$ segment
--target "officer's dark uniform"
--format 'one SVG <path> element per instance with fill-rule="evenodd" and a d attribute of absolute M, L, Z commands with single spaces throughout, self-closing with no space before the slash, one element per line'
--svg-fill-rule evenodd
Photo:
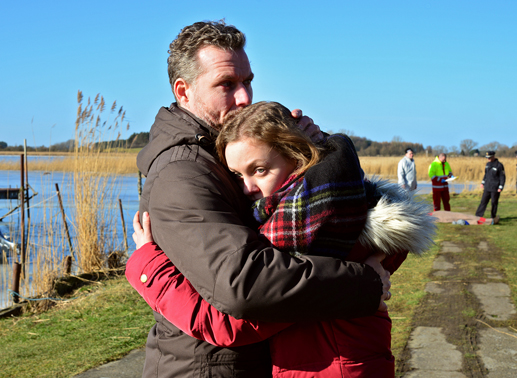
<path fill-rule="evenodd" d="M 491 215 L 492 219 L 496 217 L 498 202 L 500 194 L 499 189 L 502 191 L 505 183 L 505 175 L 504 166 L 496 159 L 493 161 L 486 162 L 485 173 L 482 183 L 484 187 L 484 191 L 482 197 L 481 202 L 476 212 L 476 216 L 483 217 L 485 210 L 490 199 L 492 204 Z M 487 158 L 495 155 L 495 152 L 489 151 L 486 155 Z"/>

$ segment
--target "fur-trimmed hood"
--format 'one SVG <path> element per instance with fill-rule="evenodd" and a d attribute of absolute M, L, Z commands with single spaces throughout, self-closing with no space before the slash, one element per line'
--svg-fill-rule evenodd
<path fill-rule="evenodd" d="M 379 250 L 389 255 L 401 251 L 409 251 L 414 254 L 419 255 L 428 250 L 434 243 L 433 239 L 436 232 L 435 218 L 430 215 L 433 210 L 431 205 L 415 198 L 414 191 L 406 191 L 397 184 L 374 177 L 370 181 L 374 197 L 379 199 L 375 206 L 368 210 L 368 215 L 365 227 L 358 240 L 364 246 L 370 249 Z"/>

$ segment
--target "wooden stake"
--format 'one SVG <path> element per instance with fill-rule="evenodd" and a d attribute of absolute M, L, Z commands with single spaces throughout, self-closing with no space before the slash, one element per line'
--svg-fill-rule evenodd
<path fill-rule="evenodd" d="M 21 265 L 20 263 L 16 262 L 14 262 L 13 269 L 13 274 L 12 291 L 15 293 L 19 294 L 20 281 Z M 14 303 L 18 303 L 20 299 L 18 295 L 13 295 L 13 301 Z"/>
<path fill-rule="evenodd" d="M 141 197 L 142 191 L 142 174 L 139 170 L 138 172 L 138 181 L 137 186 L 138 194 L 139 202 Z"/>
<path fill-rule="evenodd" d="M 63 219 L 63 222 L 67 239 L 71 256 L 77 261 L 77 260 L 74 255 L 73 245 L 72 244 L 66 219 L 66 215 L 64 209 L 61 196 L 59 189 L 58 183 L 55 183 L 56 190 L 62 215 Z"/>
<path fill-rule="evenodd" d="M 21 245 L 20 249 L 21 257 L 21 267 L 22 277 L 25 278 L 25 262 L 26 254 L 25 256 L 26 249 L 25 242 L 26 244 L 25 235 L 25 210 L 24 206 L 25 198 L 25 191 L 24 180 L 25 176 L 24 167 L 24 154 L 21 154 L 21 174 L 20 193 L 19 197 L 20 201 L 20 213 L 21 217 L 20 219 Z"/>
<path fill-rule="evenodd" d="M 124 216 L 123 211 L 122 202 L 120 198 L 118 199 L 119 203 L 121 218 L 122 225 L 124 238 L 125 252 L 127 256 L 128 248 L 127 233 L 126 229 Z"/>

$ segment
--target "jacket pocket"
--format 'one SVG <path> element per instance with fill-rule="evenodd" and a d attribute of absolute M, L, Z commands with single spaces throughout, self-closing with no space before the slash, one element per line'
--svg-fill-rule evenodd
<path fill-rule="evenodd" d="M 201 378 L 270 378 L 272 373 L 272 367 L 269 358 L 263 359 L 258 356 L 245 358 L 239 353 L 231 353 L 235 350 L 233 349 L 227 353 L 221 351 L 216 354 L 200 355 L 196 356 L 196 370 L 199 369 L 194 376 Z"/>

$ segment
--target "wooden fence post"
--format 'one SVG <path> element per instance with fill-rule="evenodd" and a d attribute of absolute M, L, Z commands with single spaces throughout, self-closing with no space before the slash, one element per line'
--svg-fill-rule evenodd
<path fill-rule="evenodd" d="M 124 240 L 125 250 L 125 254 L 127 255 L 128 250 L 127 233 L 125 223 L 124 215 L 123 211 L 122 202 L 120 198 L 118 200 L 120 209 L 121 219 L 123 231 Z"/>
<path fill-rule="evenodd" d="M 13 274 L 12 291 L 17 294 L 13 294 L 13 301 L 14 303 L 18 303 L 20 299 L 18 295 L 19 293 L 20 276 L 21 270 L 21 264 L 17 262 L 14 262 L 13 269 Z"/>
<path fill-rule="evenodd" d="M 64 226 L 70 252 L 72 257 L 77 261 L 77 260 L 74 255 L 73 245 L 72 244 L 66 219 L 66 215 L 64 209 L 61 196 L 59 189 L 58 183 L 55 183 L 55 185 L 59 202 L 60 207 L 63 219 Z"/>
<path fill-rule="evenodd" d="M 141 171 L 138 171 L 138 179 L 137 186 L 138 194 L 139 202 L 141 197 L 142 191 L 142 175 Z"/>
<path fill-rule="evenodd" d="M 72 258 L 70 255 L 65 257 L 63 261 L 63 270 L 65 275 L 70 275 L 71 273 Z"/>
<path fill-rule="evenodd" d="M 25 190 L 24 179 L 25 175 L 24 168 L 24 154 L 21 154 L 21 173 L 20 192 L 19 196 L 20 202 L 20 217 L 21 247 L 20 251 L 21 255 L 21 269 L 22 275 L 25 279 L 25 261 L 26 257 L 25 252 L 26 254 L 25 225 L 25 210 L 24 206 L 25 198 Z"/>

